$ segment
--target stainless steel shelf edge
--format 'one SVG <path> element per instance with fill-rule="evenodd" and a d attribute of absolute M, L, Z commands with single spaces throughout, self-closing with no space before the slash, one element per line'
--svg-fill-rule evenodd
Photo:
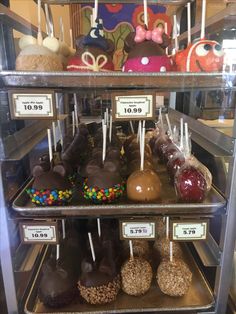
<path fill-rule="evenodd" d="M 218 193 L 213 187 L 209 194 L 203 203 L 178 203 L 175 195 L 174 188 L 166 185 L 162 180 L 164 190 L 166 186 L 166 192 L 169 198 L 162 203 L 159 201 L 151 203 L 132 203 L 125 198 L 114 204 L 91 204 L 90 202 L 83 199 L 82 195 L 80 190 L 74 191 L 73 195 L 75 198 L 68 206 L 36 206 L 31 203 L 29 197 L 25 191 L 26 188 L 32 185 L 32 181 L 30 181 L 21 191 L 13 202 L 12 207 L 17 212 L 22 215 L 36 217 L 49 215 L 53 217 L 58 216 L 76 216 L 80 217 L 95 216 L 110 216 L 115 214 L 116 216 L 145 215 L 156 215 L 164 214 L 181 216 L 182 215 L 193 215 L 195 214 L 210 215 L 223 211 L 226 205 L 226 201 L 221 194 Z M 79 193 L 81 195 L 77 200 L 76 198 Z"/>
<path fill-rule="evenodd" d="M 172 109 L 169 109 L 169 115 L 172 122 L 174 121 L 179 124 L 180 122 L 180 118 L 183 118 L 184 122 L 187 122 L 192 133 L 191 137 L 193 141 L 194 141 L 209 152 L 216 157 L 223 156 L 231 156 L 233 153 L 234 139 L 214 129 L 209 127 L 198 121 L 186 115 Z"/>
<path fill-rule="evenodd" d="M 63 4 L 82 3 L 94 3 L 93 0 L 81 0 L 83 1 L 77 0 L 43 0 L 44 3 L 52 4 Z M 170 4 L 177 5 L 184 5 L 188 2 L 193 1 L 191 0 L 190 1 L 184 0 L 159 0 L 158 3 L 160 4 L 165 4 L 172 5 Z M 121 1 L 119 0 L 101 0 L 100 3 L 121 3 Z M 141 4 L 143 3 L 142 0 L 127 0 L 122 3 L 130 3 Z M 148 0 L 148 3 L 151 4 L 151 3 L 156 4 L 157 2 L 154 0 Z"/>
<path fill-rule="evenodd" d="M 220 265 L 220 261 L 221 253 L 220 249 L 213 237 L 212 237 L 210 233 L 209 232 L 207 239 L 204 241 L 194 241 L 192 242 L 201 259 L 202 263 L 203 261 L 204 266 L 208 266 L 213 267 L 211 266 L 216 266 Z"/>
<path fill-rule="evenodd" d="M 76 72 L 31 72 L 9 71 L 0 71 L 0 86 L 8 88 L 24 87 L 55 88 L 78 89 L 82 88 L 125 89 L 140 88 L 160 90 L 184 91 L 198 88 L 202 90 L 224 88 L 233 88 L 236 84 L 236 73 L 193 73 L 171 72 L 147 73 L 135 72 L 131 73 L 115 72 L 92 72 L 88 73 Z"/>

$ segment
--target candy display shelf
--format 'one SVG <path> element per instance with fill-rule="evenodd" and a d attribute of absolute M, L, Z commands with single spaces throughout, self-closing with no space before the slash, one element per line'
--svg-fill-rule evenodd
<path fill-rule="evenodd" d="M 9 88 L 18 87 L 45 87 L 50 88 L 77 89 L 81 88 L 92 89 L 90 88 L 101 89 L 144 89 L 167 90 L 176 91 L 186 91 L 198 88 L 202 90 L 208 89 L 229 88 L 233 88 L 236 84 L 236 73 L 184 73 L 178 72 L 156 73 L 128 73 L 116 72 L 96 73 L 92 72 L 88 73 L 66 72 L 31 72 L 9 71 L 2 71 L 0 74 L 0 86 Z"/>

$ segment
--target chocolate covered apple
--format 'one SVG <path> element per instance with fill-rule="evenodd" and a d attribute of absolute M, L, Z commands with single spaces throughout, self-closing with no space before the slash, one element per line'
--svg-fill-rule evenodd
<path fill-rule="evenodd" d="M 103 71 L 114 71 L 114 66 L 112 61 L 112 57 L 114 50 L 114 45 L 111 40 L 105 39 L 103 30 L 102 19 L 97 19 L 94 26 L 92 26 L 90 31 L 87 36 L 80 35 L 76 40 L 76 52 L 75 56 L 71 57 L 68 62 L 67 69 L 69 71 L 76 71 L 85 72 L 96 71 L 94 72 Z"/>
<path fill-rule="evenodd" d="M 125 41 L 124 48 L 128 55 L 126 62 L 125 62 L 122 70 L 125 72 L 163 72 L 171 70 L 171 64 L 170 60 L 166 54 L 164 49 L 170 44 L 170 39 L 161 27 L 158 27 L 152 30 L 147 30 L 143 27 L 138 25 L 135 32 L 131 32 L 126 38 Z"/>

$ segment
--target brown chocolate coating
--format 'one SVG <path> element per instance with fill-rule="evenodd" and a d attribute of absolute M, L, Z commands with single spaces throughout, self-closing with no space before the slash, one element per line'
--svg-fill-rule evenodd
<path fill-rule="evenodd" d="M 132 258 L 125 262 L 121 269 L 122 289 L 124 292 L 130 295 L 138 296 L 146 293 L 149 289 L 151 285 L 152 277 L 153 277 L 151 265 L 144 259 L 139 257 L 134 257 L 132 260 Z"/>
<path fill-rule="evenodd" d="M 104 188 L 108 188 L 113 187 L 113 186 L 122 182 L 122 179 L 119 173 L 115 173 L 105 170 L 107 169 L 99 168 L 101 169 L 95 172 L 95 173 L 90 175 L 88 178 L 87 185 L 90 187 L 97 186 L 95 187 Z"/>
<path fill-rule="evenodd" d="M 154 201 L 160 198 L 161 190 L 161 183 L 159 178 L 157 174 L 153 171 L 149 169 L 146 169 L 142 171 L 140 170 L 136 171 L 130 175 L 127 181 L 127 195 L 130 200 L 143 202 L 147 202 Z"/>
<path fill-rule="evenodd" d="M 175 260 L 171 262 L 168 260 L 164 260 L 159 266 L 157 272 L 157 282 L 160 288 L 163 293 L 172 296 L 181 296 L 185 295 L 188 291 L 190 287 L 192 279 L 192 274 L 187 265 L 181 260 L 175 259 L 177 260 Z"/>
<path fill-rule="evenodd" d="M 44 172 L 40 175 L 37 177 L 35 177 L 32 187 L 36 189 L 36 190 L 45 189 L 50 189 L 55 190 L 53 189 L 61 190 L 63 191 L 71 188 L 71 185 L 67 178 L 63 178 L 62 176 L 57 173 L 50 170 L 51 171 Z"/>
<path fill-rule="evenodd" d="M 53 267 L 48 266 L 44 268 L 44 270 L 39 286 L 39 299 L 46 305 L 50 307 L 59 307 L 64 306 L 68 304 L 73 300 L 76 295 L 77 291 L 76 282 L 76 277 L 71 274 L 66 270 L 59 266 Z"/>
<path fill-rule="evenodd" d="M 146 40 L 140 43 L 136 43 L 134 40 L 135 34 L 136 33 L 132 32 L 126 37 L 125 41 L 124 46 L 125 51 L 128 53 L 128 59 L 146 56 L 162 56 L 166 55 L 165 52 L 164 48 L 168 47 L 170 43 L 170 38 L 165 34 L 162 35 L 163 43 L 161 44 L 156 43 L 150 40 Z"/>

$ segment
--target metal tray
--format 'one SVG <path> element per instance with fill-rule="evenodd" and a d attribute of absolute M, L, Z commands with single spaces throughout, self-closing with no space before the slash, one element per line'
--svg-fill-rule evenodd
<path fill-rule="evenodd" d="M 12 208 L 23 215 L 40 216 L 48 216 L 52 217 L 59 216 L 111 216 L 146 215 L 166 214 L 179 215 L 212 214 L 224 210 L 226 204 L 226 200 L 213 186 L 206 198 L 202 203 L 182 203 L 178 202 L 174 188 L 169 182 L 166 169 L 163 165 L 161 165 L 158 172 L 162 185 L 162 198 L 154 203 L 135 203 L 128 200 L 126 196 L 123 197 L 113 204 L 99 205 L 94 205 L 89 201 L 84 199 L 81 190 L 82 183 L 78 181 L 78 184 L 74 191 L 72 199 L 69 205 L 65 206 L 37 206 L 33 204 L 25 191 L 25 189 L 31 185 L 32 181 L 27 184 L 13 202 Z"/>
<path fill-rule="evenodd" d="M 149 291 L 145 295 L 137 297 L 129 296 L 122 292 L 119 293 L 115 302 L 107 305 L 90 305 L 82 302 L 79 298 L 75 300 L 73 304 L 59 309 L 52 309 L 44 306 L 38 297 L 38 288 L 41 276 L 41 268 L 40 266 L 32 285 L 30 292 L 25 305 L 25 313 L 30 314 L 56 314 L 54 313 L 63 314 L 79 313 L 96 314 L 101 313 L 105 314 L 112 313 L 134 313 L 141 312 L 145 313 L 150 312 L 181 312 L 199 310 L 206 310 L 214 306 L 214 298 L 211 290 L 192 256 L 187 248 L 185 246 L 184 255 L 184 259 L 193 273 L 192 284 L 187 294 L 182 297 L 171 297 L 163 294 L 157 286 L 154 273 L 152 285 Z"/>

